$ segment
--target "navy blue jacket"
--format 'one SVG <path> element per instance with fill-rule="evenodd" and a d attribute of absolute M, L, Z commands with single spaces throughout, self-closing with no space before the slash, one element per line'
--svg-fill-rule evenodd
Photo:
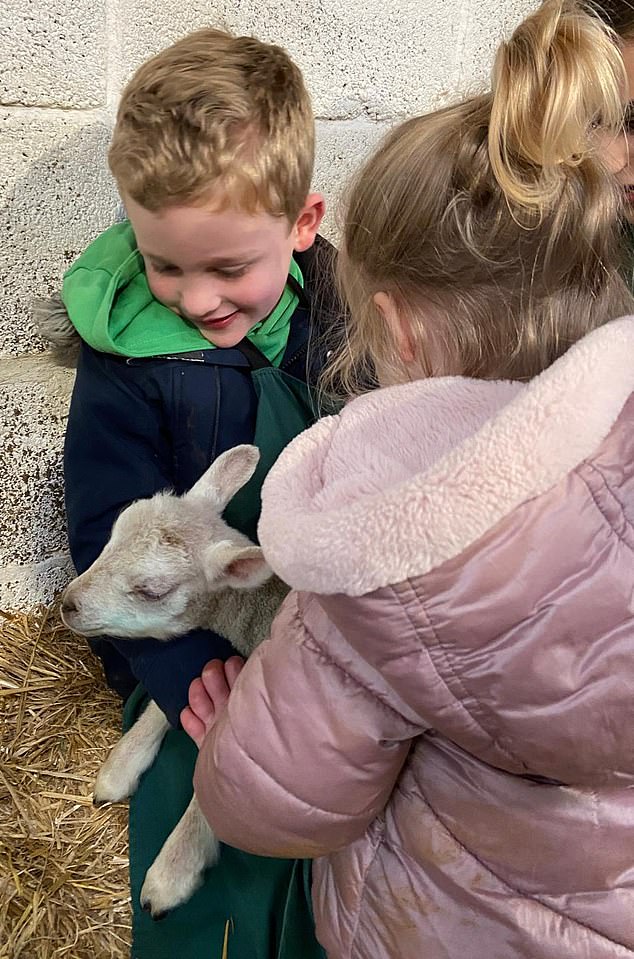
<path fill-rule="evenodd" d="M 133 500 L 151 496 L 160 490 L 187 491 L 217 456 L 234 445 L 253 442 L 257 404 L 247 359 L 238 349 L 213 349 L 167 357 L 128 359 L 98 352 L 82 343 L 70 409 L 64 452 L 65 498 L 71 556 L 79 574 L 88 568 L 106 545 L 113 522 L 121 510 Z M 125 698 L 139 681 L 175 726 L 186 703 L 189 685 L 210 658 L 227 659 L 234 651 L 226 640 L 209 631 L 197 630 L 173 641 L 98 639 L 90 643 L 103 662 L 108 683 Z M 310 358 L 310 380 L 318 373 L 329 344 L 329 331 L 338 311 L 332 280 L 332 247 L 320 237 L 310 251 L 295 255 L 304 277 L 304 294 L 291 320 L 289 339 L 280 368 L 306 382 Z"/>

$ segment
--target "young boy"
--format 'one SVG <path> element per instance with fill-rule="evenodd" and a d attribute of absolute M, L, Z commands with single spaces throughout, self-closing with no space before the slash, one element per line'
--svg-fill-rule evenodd
<path fill-rule="evenodd" d="M 335 306 L 330 277 L 331 250 L 321 238 L 313 246 L 324 211 L 323 197 L 309 192 L 313 166 L 314 126 L 310 103 L 300 72 L 281 48 L 207 29 L 188 36 L 141 66 L 123 93 L 108 159 L 130 220 L 103 233 L 78 260 L 64 279 L 62 298 L 82 343 L 65 444 L 66 504 L 71 554 L 78 573 L 86 569 L 105 546 L 114 519 L 127 503 L 166 488 L 185 492 L 220 453 L 236 444 L 257 442 L 268 465 L 305 422 L 294 422 L 289 434 L 269 423 L 265 439 L 255 434 L 263 398 L 269 406 L 272 383 L 278 409 L 307 377 L 307 348 L 311 326 L 325 327 Z M 228 642 L 212 634 L 199 631 L 170 643 L 100 640 L 94 645 L 104 664 L 108 682 L 125 697 L 139 681 L 175 726 L 187 699 L 188 684 L 211 656 L 225 658 L 232 652 Z M 257 495 L 230 516 L 235 525 L 254 537 L 257 520 Z M 254 384 L 252 370 L 265 365 L 281 374 Z M 314 309 L 318 286 L 322 310 Z M 320 366 L 318 350 L 312 368 Z"/>
<path fill-rule="evenodd" d="M 630 0 L 601 0 L 595 7 L 597 14 L 616 32 L 621 44 L 621 50 L 625 67 L 627 88 L 626 93 L 628 101 L 626 111 L 623 137 L 607 146 L 605 158 L 610 168 L 614 170 L 624 195 L 624 271 L 630 287 L 634 289 L 634 40 L 634 3 Z"/>
<path fill-rule="evenodd" d="M 91 564 L 106 544 L 115 517 L 130 502 L 167 488 L 185 492 L 220 453 L 237 444 L 255 442 L 262 452 L 260 475 L 229 505 L 228 520 L 254 538 L 259 509 L 259 489 L 265 473 L 285 444 L 315 417 L 306 384 L 318 373 L 326 346 L 324 335 L 339 312 L 332 282 L 332 247 L 316 235 L 325 209 L 322 196 L 311 192 L 315 123 L 300 72 L 280 48 L 207 28 L 185 38 L 141 66 L 123 93 L 108 159 L 129 218 L 100 235 L 66 275 L 61 299 L 82 341 L 67 430 L 64 462 L 70 550 L 79 574 Z M 138 909 L 138 892 L 146 871 L 189 800 L 195 755 L 185 732 L 173 731 L 130 805 L 130 850 L 135 956 L 156 959 L 220 954 L 226 923 L 233 919 L 230 955 L 252 959 L 319 954 L 305 906 L 308 886 L 305 865 L 257 859 L 226 848 L 202 891 L 157 927 Z M 209 659 L 230 657 L 230 643 L 211 633 L 198 630 L 172 642 L 97 640 L 94 648 L 103 661 L 108 682 L 126 698 L 138 682 L 176 727 L 191 682 Z M 138 586 L 149 604 L 155 599 L 144 583 Z"/>

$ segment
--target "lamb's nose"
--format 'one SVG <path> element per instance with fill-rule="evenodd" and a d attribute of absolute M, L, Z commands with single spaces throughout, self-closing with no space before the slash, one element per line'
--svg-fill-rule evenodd
<path fill-rule="evenodd" d="M 77 612 L 77 606 L 74 600 L 70 599 L 63 600 L 61 608 L 63 614 L 69 614 Z"/>
<path fill-rule="evenodd" d="M 62 595 L 61 602 L 61 613 L 62 619 L 77 613 L 79 611 L 77 603 L 69 589 L 66 589 Z"/>

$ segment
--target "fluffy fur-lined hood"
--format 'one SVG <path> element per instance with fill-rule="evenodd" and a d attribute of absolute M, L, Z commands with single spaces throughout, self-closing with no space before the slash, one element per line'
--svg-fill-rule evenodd
<path fill-rule="evenodd" d="M 528 385 L 453 378 L 433 379 L 378 391 L 351 402 L 340 415 L 323 420 L 286 448 L 265 483 L 259 537 L 271 566 L 290 586 L 323 594 L 358 596 L 426 573 L 461 553 L 520 505 L 548 491 L 597 450 L 612 429 L 634 387 L 634 318 L 628 316 L 592 332 Z"/>

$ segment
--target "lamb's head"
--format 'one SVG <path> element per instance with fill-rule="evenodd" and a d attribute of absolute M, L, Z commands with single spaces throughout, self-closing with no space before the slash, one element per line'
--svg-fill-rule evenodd
<path fill-rule="evenodd" d="M 180 497 L 169 493 L 159 493 L 150 499 L 137 501 L 124 510 L 114 524 L 109 542 L 92 566 L 69 585 L 62 596 L 62 618 L 69 628 L 85 636 L 108 635 L 125 638 L 153 637 L 157 639 L 170 639 L 200 625 L 201 610 L 210 592 L 225 588 L 254 588 L 272 576 L 259 548 L 223 521 L 221 514 L 233 496 L 252 476 L 259 458 L 258 449 L 252 446 L 238 446 L 221 455 L 187 494 Z"/>

